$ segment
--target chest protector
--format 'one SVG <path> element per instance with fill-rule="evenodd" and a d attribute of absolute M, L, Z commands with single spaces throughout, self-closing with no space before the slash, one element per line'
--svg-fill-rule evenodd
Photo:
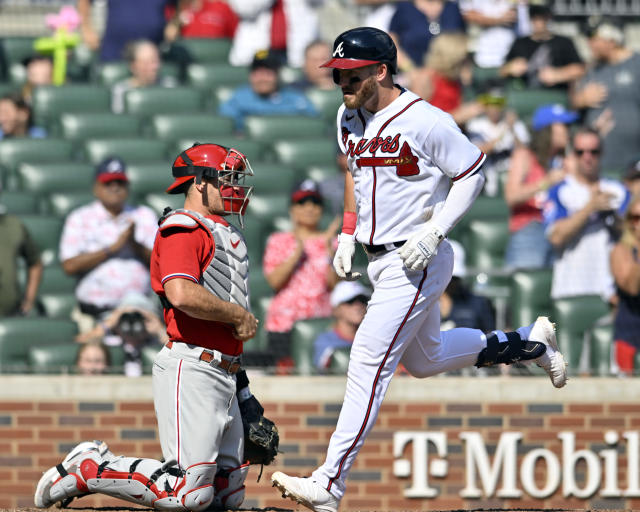
<path fill-rule="evenodd" d="M 206 289 L 222 300 L 236 304 L 249 311 L 249 287 L 248 283 L 249 269 L 247 247 L 242 233 L 232 225 L 216 222 L 190 210 L 182 209 L 177 209 L 170 212 L 160 220 L 159 227 L 160 231 L 170 228 L 180 227 L 188 230 L 200 227 L 206 231 L 213 241 L 215 246 L 214 254 L 203 273 L 199 283 Z"/>

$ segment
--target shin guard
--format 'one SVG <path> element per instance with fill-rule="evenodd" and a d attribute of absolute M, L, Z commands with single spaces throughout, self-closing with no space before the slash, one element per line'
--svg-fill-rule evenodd
<path fill-rule="evenodd" d="M 481 367 L 490 366 L 501 363 L 508 364 L 520 361 L 524 361 L 536 359 L 545 353 L 546 347 L 543 343 L 537 341 L 523 340 L 517 332 L 506 332 L 507 342 L 499 342 L 497 334 L 493 332 L 486 335 L 487 345 L 479 354 L 475 367 Z"/>
<path fill-rule="evenodd" d="M 245 495 L 245 488 L 244 484 L 249 468 L 249 464 L 247 463 L 236 468 L 226 469 L 220 468 L 215 478 L 215 497 L 213 501 L 214 506 L 225 510 L 232 509 L 236 509 L 243 503 Z"/>

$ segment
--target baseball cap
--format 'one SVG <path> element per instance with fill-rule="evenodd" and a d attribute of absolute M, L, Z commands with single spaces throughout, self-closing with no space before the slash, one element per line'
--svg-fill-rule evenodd
<path fill-rule="evenodd" d="M 529 15 L 531 18 L 536 17 L 544 17 L 548 18 L 552 17 L 552 12 L 551 8 L 546 1 L 542 0 L 543 1 L 538 1 L 532 0 L 529 6 Z"/>
<path fill-rule="evenodd" d="M 260 50 L 255 53 L 250 68 L 252 71 L 256 69 L 261 67 L 270 69 L 274 71 L 278 71 L 281 66 L 280 61 L 277 56 L 267 50 Z"/>
<path fill-rule="evenodd" d="M 330 303 L 332 307 L 336 307 L 341 304 L 349 302 L 355 299 L 359 299 L 366 303 L 370 297 L 370 291 L 360 283 L 355 281 L 340 281 L 335 286 L 330 296 Z"/>
<path fill-rule="evenodd" d="M 506 104 L 506 96 L 505 92 L 503 88 L 498 86 L 487 89 L 483 94 L 478 95 L 478 101 L 485 105 L 499 105 L 501 106 Z"/>
<path fill-rule="evenodd" d="M 567 124 L 575 122 L 579 117 L 577 112 L 568 110 L 561 104 L 549 104 L 538 107 L 535 111 L 532 118 L 532 127 L 535 131 L 539 131 L 547 126 L 557 122 Z"/>
<path fill-rule="evenodd" d="M 629 181 L 640 179 L 640 160 L 635 160 L 630 163 L 627 167 L 623 177 L 624 180 Z"/>
<path fill-rule="evenodd" d="M 291 195 L 291 203 L 298 203 L 305 199 L 309 198 L 313 198 L 317 199 L 320 203 L 323 201 L 323 197 L 320 191 L 318 183 L 311 179 L 306 179 L 295 185 Z"/>
<path fill-rule="evenodd" d="M 126 174 L 126 166 L 123 160 L 117 157 L 108 157 L 96 166 L 95 175 L 96 182 L 104 183 L 108 183 L 112 181 L 122 181 L 127 182 L 129 181 Z"/>

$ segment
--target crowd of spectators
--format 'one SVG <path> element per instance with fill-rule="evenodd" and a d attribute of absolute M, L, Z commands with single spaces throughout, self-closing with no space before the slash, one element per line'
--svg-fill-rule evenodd
<path fill-rule="evenodd" d="M 626 43 L 624 27 L 618 19 L 604 17 L 589 26 L 585 45 L 579 48 L 576 38 L 557 33 L 551 6 L 540 0 L 514 2 L 507 0 L 422 0 L 386 2 L 358 0 L 358 10 L 344 2 L 345 18 L 371 19 L 391 34 L 399 49 L 397 82 L 453 116 L 454 120 L 486 154 L 484 196 L 505 203 L 508 210 L 508 241 L 504 248 L 504 271 L 549 269 L 553 275 L 550 295 L 554 299 L 586 295 L 599 296 L 610 305 L 615 324 L 615 359 L 612 366 L 629 375 L 640 341 L 635 334 L 640 312 L 637 304 L 640 263 L 637 257 L 640 180 L 640 56 Z M 235 135 L 247 135 L 246 117 L 284 115 L 319 118 L 321 114 L 307 94 L 314 91 L 336 91 L 331 71 L 319 65 L 330 57 L 334 33 L 327 33 L 325 17 L 330 10 L 323 0 L 109 0 L 103 31 L 97 29 L 91 0 L 77 0 L 82 40 L 100 62 L 126 62 L 129 74 L 111 87 L 113 113 L 126 112 L 125 95 L 133 88 L 180 86 L 183 77 L 162 74 L 162 64 L 171 61 L 183 70 L 189 58 L 172 44 L 185 38 L 227 38 L 231 43 L 228 63 L 248 68 L 248 82 L 233 88 L 211 113 L 233 119 Z M 73 317 L 78 323 L 82 348 L 77 360 L 78 372 L 84 360 L 103 360 L 85 373 L 101 373 L 109 364 L 109 353 L 102 345 L 118 344 L 125 348 L 128 376 L 142 373 L 142 348 L 165 342 L 158 309 L 127 307 L 127 293 L 150 297 L 148 262 L 158 216 L 147 206 L 130 204 L 126 162 L 114 154 L 96 166 L 93 202 L 68 213 L 60 241 L 59 260 L 64 271 L 77 279 Z M 291 371 L 291 333 L 295 322 L 316 317 L 333 317 L 332 329 L 319 338 L 314 358 L 318 371 L 326 371 L 329 356 L 336 346 L 348 346 L 366 290 L 338 282 L 330 264 L 339 221 L 325 222 L 340 211 L 345 156 L 337 154 L 334 175 L 319 181 L 300 180 L 290 196 L 290 229 L 269 234 L 261 261 L 253 264 L 252 272 L 263 272 L 274 294 L 263 321 L 272 361 L 283 373 Z M 42 267 L 37 246 L 17 216 L 4 213 L 0 215 L 0 229 L 12 243 L 3 245 L 0 304 L 4 316 L 34 313 Z M 34 55 L 23 61 L 25 81 L 18 92 L 0 97 L 0 139 L 47 137 L 46 127 L 33 125 L 32 110 L 34 89 L 51 84 L 52 62 L 50 56 Z M 441 302 L 442 325 L 495 329 L 496 318 L 490 300 L 473 292 L 474 270 L 460 271 L 460 264 Z M 515 95 L 553 93 L 554 102 L 541 101 L 528 111 L 516 108 Z M 26 279 L 18 283 L 19 259 L 24 259 Z M 299 70 L 294 80 L 282 80 L 286 69 Z M 331 122 L 326 137 L 334 137 Z"/>

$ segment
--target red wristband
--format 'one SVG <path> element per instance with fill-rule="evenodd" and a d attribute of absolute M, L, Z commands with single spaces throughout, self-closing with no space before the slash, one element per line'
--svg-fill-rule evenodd
<path fill-rule="evenodd" d="M 357 216 L 355 212 L 345 211 L 343 215 L 343 223 L 342 232 L 346 234 L 353 235 L 355 231 L 356 226 Z"/>

